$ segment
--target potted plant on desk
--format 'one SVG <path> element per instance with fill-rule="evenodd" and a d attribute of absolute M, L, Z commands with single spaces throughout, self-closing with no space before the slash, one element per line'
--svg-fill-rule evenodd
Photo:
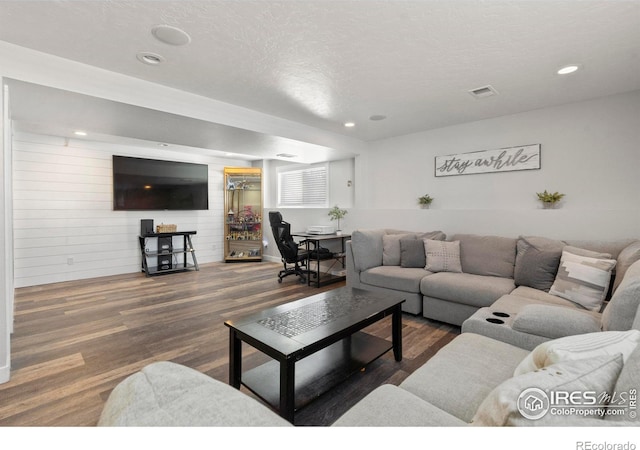
<path fill-rule="evenodd" d="M 344 218 L 348 212 L 348 211 L 344 209 L 340 209 L 336 204 L 328 213 L 329 217 L 330 215 L 330 220 L 337 220 L 337 225 L 336 234 L 341 236 L 342 232 L 342 231 L 340 227 L 340 219 Z"/>

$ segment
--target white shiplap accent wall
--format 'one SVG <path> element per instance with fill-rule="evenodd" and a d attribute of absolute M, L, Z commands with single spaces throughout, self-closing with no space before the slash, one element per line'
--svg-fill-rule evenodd
<path fill-rule="evenodd" d="M 192 238 L 198 262 L 203 263 L 222 260 L 223 229 L 223 167 L 228 166 L 247 166 L 247 161 L 226 160 L 197 154 L 152 148 L 119 145 L 28 134 L 17 134 L 13 142 L 13 192 L 15 287 L 21 287 L 140 271 L 141 259 L 138 242 L 140 219 L 153 219 L 155 223 L 176 223 L 179 230 L 196 230 L 197 234 Z M 112 211 L 112 154 L 209 164 L 209 211 Z"/>

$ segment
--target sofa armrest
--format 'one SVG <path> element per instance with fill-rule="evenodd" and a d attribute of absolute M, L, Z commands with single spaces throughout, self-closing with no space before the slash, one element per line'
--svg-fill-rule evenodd
<path fill-rule="evenodd" d="M 347 286 L 356 288 L 360 287 L 360 271 L 356 268 L 354 259 L 352 241 L 348 240 L 345 244 L 345 259 L 346 277 L 346 282 Z"/>
<path fill-rule="evenodd" d="M 188 367 L 168 361 L 162 361 L 149 364 L 140 371 L 126 378 L 117 385 L 110 394 L 99 419 L 98 426 L 130 426 L 141 427 L 154 426 L 169 427 L 204 426 L 209 427 L 216 426 L 229 427 L 233 426 L 256 427 L 291 426 L 291 424 L 261 403 L 231 386 Z"/>
<path fill-rule="evenodd" d="M 546 305 L 532 304 L 524 307 L 514 319 L 512 329 L 522 332 L 554 339 L 566 336 L 601 331 L 600 321 L 590 313 L 578 310 L 556 306 Z"/>

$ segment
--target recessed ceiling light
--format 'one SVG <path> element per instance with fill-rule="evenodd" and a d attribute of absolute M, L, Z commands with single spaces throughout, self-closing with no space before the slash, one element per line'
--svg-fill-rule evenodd
<path fill-rule="evenodd" d="M 576 72 L 579 68 L 579 66 L 574 64 L 575 65 L 568 65 L 563 67 L 557 71 L 557 74 L 562 75 L 570 74 Z"/>
<path fill-rule="evenodd" d="M 151 31 L 154 37 L 160 41 L 167 44 L 171 45 L 180 46 L 185 45 L 191 42 L 191 37 L 184 31 L 176 27 L 168 25 L 161 24 L 153 27 Z"/>
<path fill-rule="evenodd" d="M 86 132 L 78 130 L 79 131 L 75 131 L 74 134 L 78 136 L 86 136 L 87 134 Z"/>
<path fill-rule="evenodd" d="M 149 52 L 139 52 L 136 56 L 138 60 L 145 64 L 152 65 L 157 65 L 165 61 L 165 58 L 161 55 Z"/>
<path fill-rule="evenodd" d="M 355 126 L 355 123 L 353 122 L 345 122 L 344 125 L 344 127 L 350 128 Z"/>
<path fill-rule="evenodd" d="M 387 118 L 385 115 L 373 115 L 369 117 L 370 120 L 375 121 L 379 121 L 383 120 Z"/>

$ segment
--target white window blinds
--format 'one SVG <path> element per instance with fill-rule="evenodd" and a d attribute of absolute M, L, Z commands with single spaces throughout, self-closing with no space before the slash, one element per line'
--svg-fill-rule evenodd
<path fill-rule="evenodd" d="M 328 207 L 328 170 L 327 165 L 321 165 L 302 169 L 282 170 L 278 172 L 278 207 Z"/>

